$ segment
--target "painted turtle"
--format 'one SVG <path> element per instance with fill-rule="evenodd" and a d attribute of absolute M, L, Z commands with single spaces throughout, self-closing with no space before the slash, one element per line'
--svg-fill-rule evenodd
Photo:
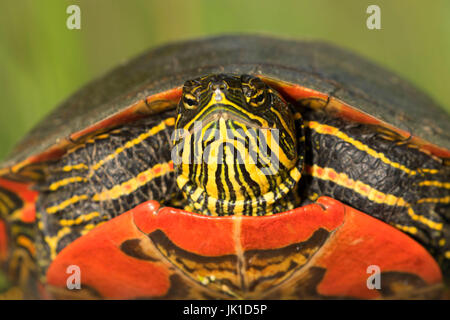
<path fill-rule="evenodd" d="M 172 44 L 149 51 L 83 88 L 53 112 L 26 136 L 4 163 L 0 172 L 0 260 L 11 284 L 2 297 L 85 298 L 252 298 L 256 299 L 438 297 L 449 274 L 450 128 L 449 116 L 424 95 L 396 76 L 350 53 L 324 43 L 291 41 L 259 36 L 225 36 Z M 68 290 L 72 270 L 80 271 L 81 289 Z"/>

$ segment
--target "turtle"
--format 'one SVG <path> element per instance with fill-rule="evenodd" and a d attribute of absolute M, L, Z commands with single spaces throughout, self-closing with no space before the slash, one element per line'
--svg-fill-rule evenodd
<path fill-rule="evenodd" d="M 295 40 L 258 35 L 224 35 L 169 44 L 149 51 L 83 87 L 45 118 L 19 143 L 0 168 L 0 262 L 9 283 L 2 293 L 3 298 L 174 299 L 307 299 L 442 298 L 449 278 L 450 244 L 450 126 L 449 115 L 431 99 L 398 76 L 353 53 L 324 42 Z"/>

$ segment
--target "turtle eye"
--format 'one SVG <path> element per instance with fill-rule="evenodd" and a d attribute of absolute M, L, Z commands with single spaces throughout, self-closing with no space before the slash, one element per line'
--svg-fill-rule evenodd
<path fill-rule="evenodd" d="M 183 98 L 183 102 L 186 109 L 193 109 L 197 108 L 198 104 L 196 97 L 191 94 L 185 94 Z"/>
<path fill-rule="evenodd" d="M 246 99 L 247 103 L 254 107 L 258 107 L 262 105 L 266 102 L 266 91 L 263 89 L 256 89 L 256 88 L 253 90 L 249 89 L 245 90 L 244 88 L 244 95 Z"/>
<path fill-rule="evenodd" d="M 259 78 L 243 75 L 241 78 L 242 83 L 242 87 L 243 93 L 247 103 L 254 107 L 258 107 L 266 103 L 267 95 L 267 89 L 265 84 Z"/>
<path fill-rule="evenodd" d="M 265 97 L 266 96 L 265 91 L 261 89 L 262 90 L 258 90 L 255 95 L 251 98 L 250 104 L 253 106 L 259 106 L 263 104 L 264 104 L 265 100 L 266 100 Z"/>

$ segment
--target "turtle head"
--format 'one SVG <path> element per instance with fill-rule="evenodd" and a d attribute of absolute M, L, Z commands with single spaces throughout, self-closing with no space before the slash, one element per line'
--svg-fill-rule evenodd
<path fill-rule="evenodd" d="M 183 92 L 178 106 L 172 154 L 176 168 L 178 185 L 189 203 L 188 210 L 209 215 L 264 215 L 288 209 L 294 205 L 288 195 L 300 177 L 302 160 L 299 155 L 304 152 L 298 150 L 298 137 L 291 108 L 278 93 L 257 77 L 246 75 L 239 76 L 222 74 L 215 74 L 186 81 L 183 87 Z"/>

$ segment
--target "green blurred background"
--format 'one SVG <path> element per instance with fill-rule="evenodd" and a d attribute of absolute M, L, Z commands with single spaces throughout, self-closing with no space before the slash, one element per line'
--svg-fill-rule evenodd
<path fill-rule="evenodd" d="M 26 132 L 60 102 L 84 84 L 104 73 L 109 69 L 151 47 L 171 41 L 221 33 L 240 32 L 268 33 L 283 36 L 326 40 L 359 53 L 396 72 L 429 94 L 439 103 L 450 110 L 449 82 L 450 68 L 450 0 L 423 1 L 419 0 L 400 1 L 328 0 L 300 1 L 224 0 L 199 0 L 131 1 L 91 0 L 80 1 L 68 0 L 0 0 L 0 59 L 1 63 L 0 80 L 0 160 L 4 157 Z M 81 30 L 67 30 L 66 25 L 66 7 L 75 3 L 81 7 Z M 366 25 L 366 9 L 372 3 L 381 7 L 381 30 L 367 30 Z"/>

